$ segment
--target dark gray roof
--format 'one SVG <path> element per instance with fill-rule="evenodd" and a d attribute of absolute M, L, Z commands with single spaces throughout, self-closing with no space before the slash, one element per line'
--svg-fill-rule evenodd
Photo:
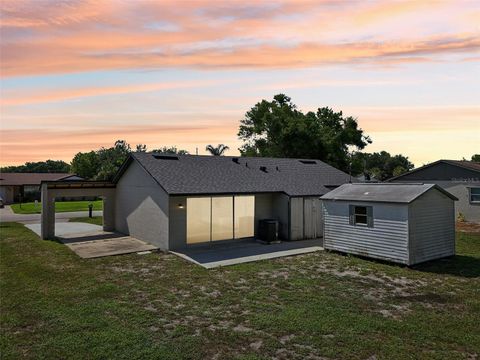
<path fill-rule="evenodd" d="M 150 153 L 132 153 L 130 160 L 136 160 L 164 189 L 169 194 L 205 194 L 240 193 L 283 192 L 290 196 L 323 195 L 335 187 L 350 181 L 349 175 L 319 160 L 305 160 L 281 158 L 239 157 L 182 155 L 174 156 L 168 156 Z M 120 171 L 117 180 L 122 175 Z M 128 166 L 128 162 L 124 167 Z"/>
<path fill-rule="evenodd" d="M 458 200 L 457 198 L 437 185 L 433 184 L 387 184 L 383 183 L 379 184 L 365 184 L 345 184 L 333 190 L 326 195 L 322 196 L 322 200 L 340 200 L 355 201 L 378 202 L 401 203 L 410 203 L 431 189 L 435 189 L 443 193 L 454 200 Z"/>
<path fill-rule="evenodd" d="M 420 172 L 423 170 L 430 168 L 439 164 L 443 163 L 474 171 L 480 173 L 480 163 L 472 161 L 464 160 L 449 160 L 441 159 L 414 169 L 406 172 L 397 176 L 395 176 L 385 181 L 399 180 L 414 173 Z"/>

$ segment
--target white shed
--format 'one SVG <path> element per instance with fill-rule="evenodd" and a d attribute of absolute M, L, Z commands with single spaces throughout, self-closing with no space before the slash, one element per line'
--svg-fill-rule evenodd
<path fill-rule="evenodd" d="M 458 199 L 435 184 L 362 184 L 345 184 L 323 196 L 324 226 L 324 248 L 327 249 L 410 265 L 444 257 L 455 255 L 455 217 L 454 202 Z"/>

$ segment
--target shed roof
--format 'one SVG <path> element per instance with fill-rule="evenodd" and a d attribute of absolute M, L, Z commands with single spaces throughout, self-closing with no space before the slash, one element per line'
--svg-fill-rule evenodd
<path fill-rule="evenodd" d="M 322 197 L 322 200 L 337 200 L 356 201 L 377 202 L 400 203 L 405 203 L 407 204 L 412 202 L 425 193 L 433 189 L 437 190 L 454 200 L 458 200 L 456 197 L 437 185 L 433 184 L 387 184 L 383 183 L 379 184 L 363 184 L 345 184 L 336 189 L 333 190 Z"/>
<path fill-rule="evenodd" d="M 33 185 L 39 185 L 43 181 L 49 181 L 62 180 L 73 176 L 77 177 L 76 175 L 67 173 L 0 173 L 0 186 L 10 186 Z"/>
<path fill-rule="evenodd" d="M 185 155 L 167 155 L 155 153 L 133 153 L 115 179 L 117 182 L 131 161 L 135 160 L 153 177 L 166 192 L 172 195 L 202 194 L 241 193 L 281 192 L 291 196 L 319 196 L 328 192 L 332 188 L 350 181 L 349 175 L 319 160 L 279 158 L 243 157 L 211 156 Z"/>

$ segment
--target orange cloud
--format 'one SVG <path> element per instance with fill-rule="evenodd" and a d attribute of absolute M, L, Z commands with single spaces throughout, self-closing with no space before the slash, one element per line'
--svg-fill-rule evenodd
<path fill-rule="evenodd" d="M 209 144 L 228 143 L 232 149 L 231 153 L 239 154 L 236 149 L 239 145 L 236 135 L 236 124 L 229 122 L 205 122 L 194 125 L 144 125 L 146 124 L 97 128 L 93 129 L 67 129 L 63 130 L 47 129 L 4 130 L 1 135 L 0 154 L 2 166 L 21 163 L 28 159 L 28 161 L 39 161 L 51 158 L 60 159 L 69 162 L 77 152 L 94 150 L 103 146 L 107 147 L 112 146 L 115 139 L 124 139 L 132 145 L 139 144 L 147 144 L 150 149 L 175 145 L 194 153 L 197 146 L 200 153 L 204 153 L 205 146 Z"/>
<path fill-rule="evenodd" d="M 43 2 L 2 2 L 1 77 L 117 69 L 181 67 L 204 68 L 309 67 L 335 63 L 353 64 L 360 62 L 368 64 L 431 61 L 435 55 L 479 52 L 478 28 L 470 23 L 455 33 L 449 31 L 437 36 L 419 36 L 414 40 L 395 36 L 390 39 L 384 29 L 378 28 L 379 38 L 372 38 L 368 32 L 362 35 L 364 26 L 377 25 L 398 15 L 427 14 L 432 8 L 439 9 L 446 7 L 447 2 L 403 2 L 341 3 L 306 1 L 283 1 L 268 3 L 231 1 L 222 5 L 210 1 L 164 2 L 160 3 L 139 1 L 122 3 L 87 1 L 48 6 Z M 340 32 L 347 30 L 351 40 L 331 39 L 332 33 Z"/>
<path fill-rule="evenodd" d="M 61 101 L 79 98 L 107 95 L 124 94 L 176 89 L 200 87 L 204 87 L 222 83 L 219 81 L 188 81 L 184 82 L 172 82 L 133 85 L 101 87 L 92 87 L 72 88 L 57 90 L 45 90 L 33 92 L 17 91 L 13 95 L 5 94 L 0 101 L 0 105 L 5 106 L 14 106 L 48 102 Z"/>

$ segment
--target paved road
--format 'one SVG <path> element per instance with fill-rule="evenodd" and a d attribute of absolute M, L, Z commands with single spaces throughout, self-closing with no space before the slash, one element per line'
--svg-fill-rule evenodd
<path fill-rule="evenodd" d="M 41 214 L 14 214 L 9 205 L 4 207 L 6 208 L 0 209 L 0 222 L 18 222 L 27 224 L 30 223 L 40 223 L 41 218 Z M 78 211 L 76 212 L 66 212 L 56 213 L 55 216 L 57 222 L 65 222 L 72 218 L 80 217 L 84 217 L 88 216 L 88 211 Z M 102 216 L 103 212 L 101 211 L 93 211 L 93 216 Z"/>

